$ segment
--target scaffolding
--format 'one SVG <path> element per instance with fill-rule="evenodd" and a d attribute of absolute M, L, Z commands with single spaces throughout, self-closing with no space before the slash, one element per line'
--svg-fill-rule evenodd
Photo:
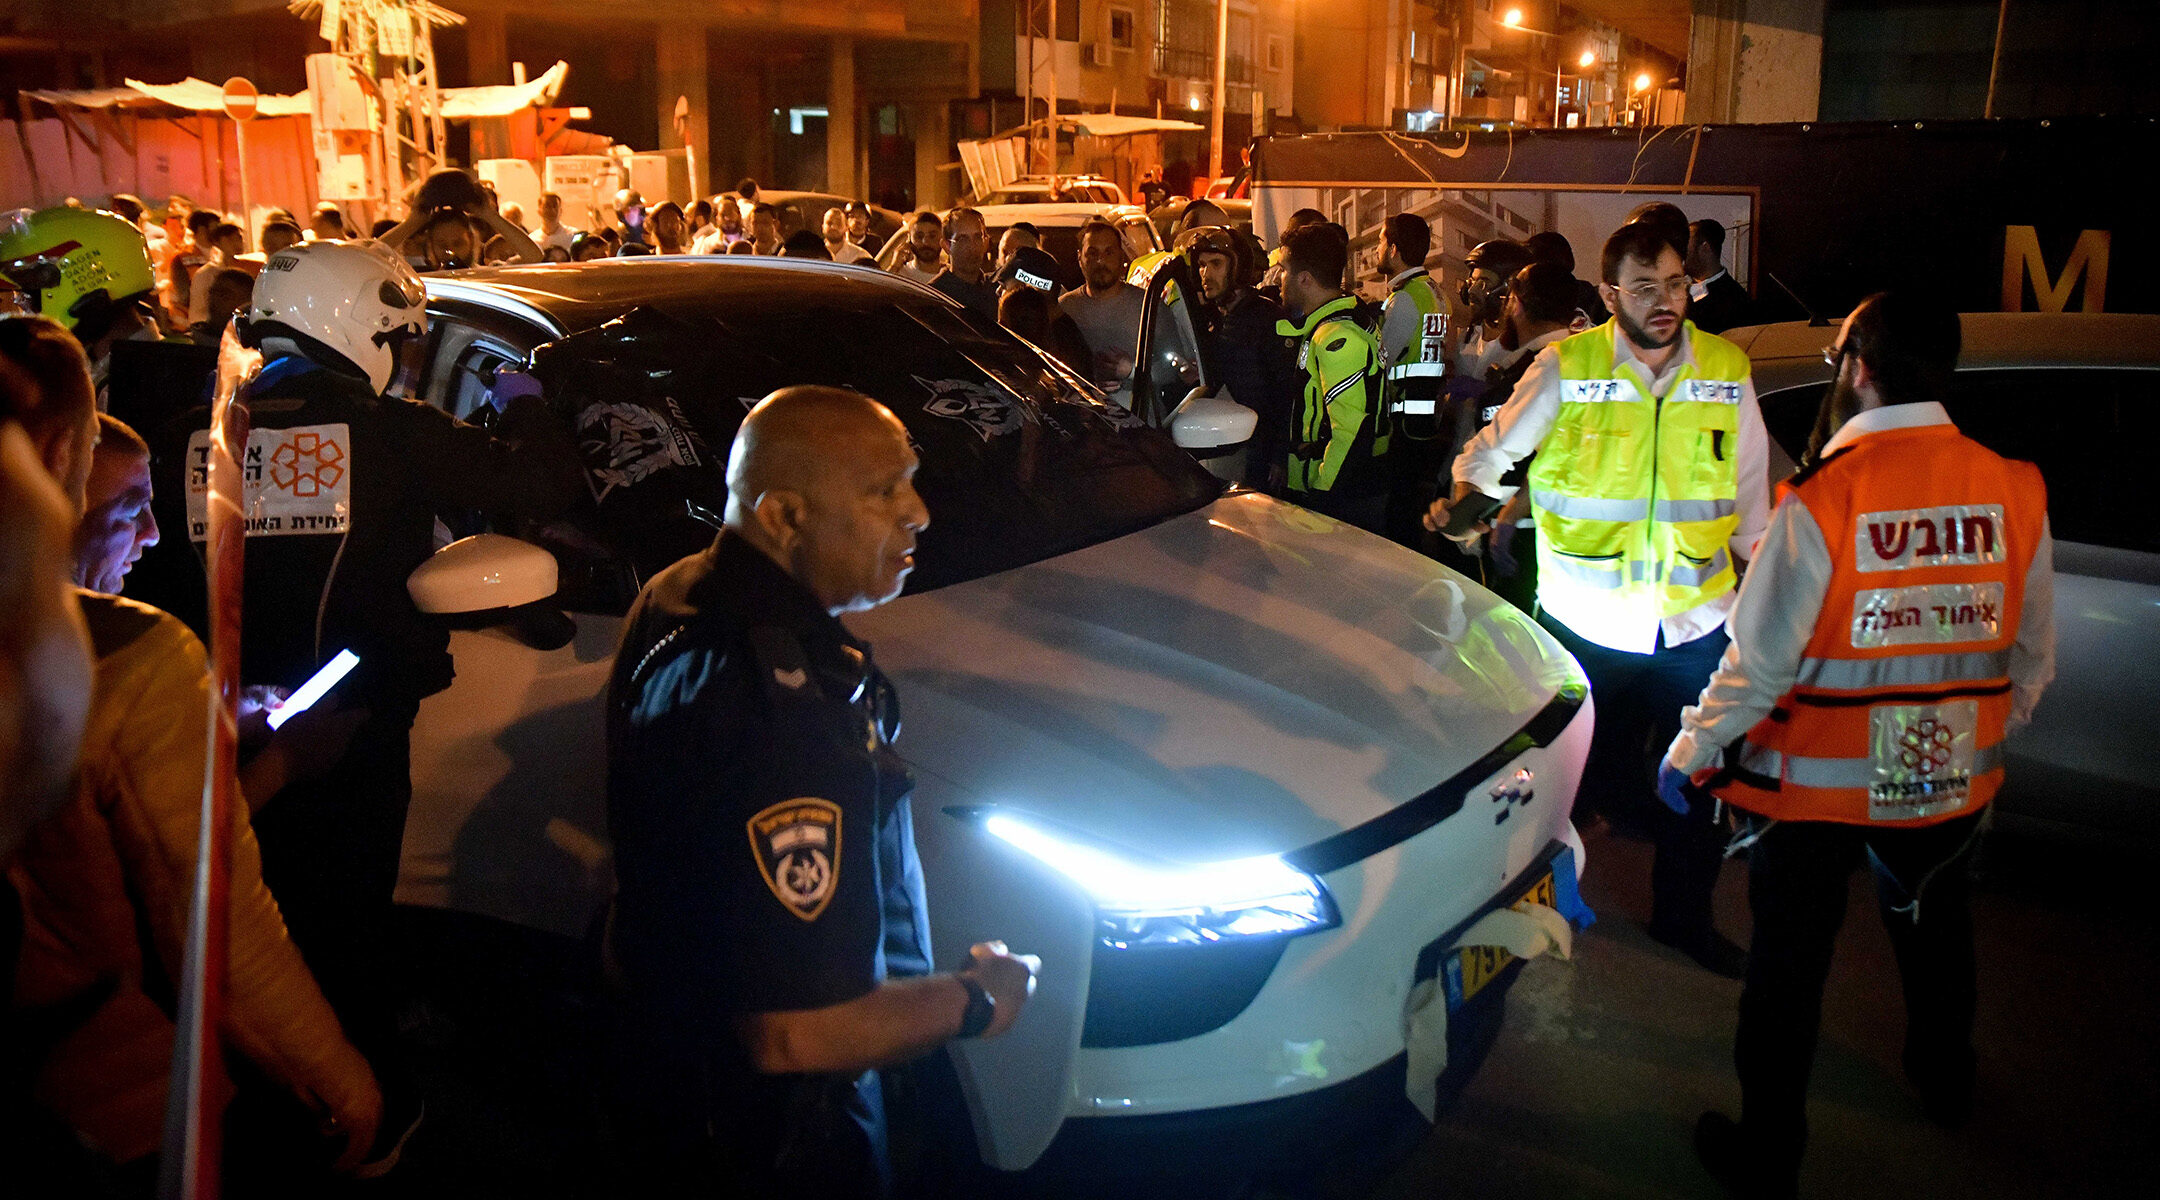
<path fill-rule="evenodd" d="M 434 29 L 462 25 L 465 17 L 425 0 L 293 0 L 287 7 L 298 16 L 315 20 L 332 53 L 345 60 L 359 79 L 373 83 L 379 108 L 378 139 L 372 155 L 375 179 L 382 185 L 379 194 L 389 200 L 408 193 L 432 172 L 448 165 L 445 121 L 432 36 Z"/>

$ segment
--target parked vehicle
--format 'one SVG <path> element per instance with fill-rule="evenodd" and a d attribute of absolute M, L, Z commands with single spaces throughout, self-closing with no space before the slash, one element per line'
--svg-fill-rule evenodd
<path fill-rule="evenodd" d="M 828 193 L 761 189 L 757 201 L 774 205 L 778 213 L 781 238 L 802 228 L 822 234 L 822 224 L 826 210 L 851 203 L 851 198 Z M 869 245 L 878 245 L 906 223 L 905 215 L 874 205 L 869 205 Z"/>
<path fill-rule="evenodd" d="M 1528 898 L 1571 912 L 1583 854 L 1568 817 L 1593 718 L 1580 670 L 1533 621 L 1465 578 L 1383 539 L 1255 493 L 1227 489 L 1166 436 L 1186 407 L 1158 397 L 1186 380 L 1162 355 L 1142 354 L 1130 411 L 928 288 L 860 266 L 737 257 L 498 267 L 426 278 L 432 326 L 422 392 L 459 415 L 481 416 L 498 372 L 526 368 L 584 444 L 593 503 L 545 526 L 475 520 L 453 532 L 515 534 L 551 555 L 574 634 L 552 650 L 526 643 L 511 626 L 454 633 L 457 682 L 423 704 L 413 737 L 414 793 L 400 896 L 578 936 L 608 897 L 601 693 L 626 607 L 652 572 L 708 543 L 723 502 L 725 451 L 749 402 L 786 383 L 859 387 L 895 409 L 922 455 L 916 483 L 933 515 L 903 597 L 848 620 L 898 686 L 908 717 L 901 744 L 921 780 L 912 804 L 938 952 L 994 936 L 1043 959 L 1038 992 L 1009 1036 L 951 1048 L 981 1160 L 1003 1170 L 1101 1157 L 1102 1144 L 1172 1146 L 1221 1175 L 1306 1152 L 1315 1137 L 1406 1109 L 1405 1026 L 1417 983 L 1448 1009 L 1454 1077 L 1470 1071 L 1518 967 L 1503 950 L 1460 943 L 1478 917 Z"/>
<path fill-rule="evenodd" d="M 1121 187 L 1113 181 L 1092 174 L 1060 177 L 1028 176 L 1015 179 L 998 188 L 979 197 L 979 204 L 986 205 L 1064 203 L 1128 204 L 1128 198 Z"/>
<path fill-rule="evenodd" d="M 2160 630 L 2160 525 L 2146 472 L 2160 436 L 2160 316 L 2124 314 L 1969 313 L 1962 316 L 1963 352 L 1948 412 L 1961 430 L 1999 453 L 2037 463 L 2046 481 L 2055 549 L 2058 674 L 2032 722 L 2006 743 L 2007 777 L 1999 805 L 2005 816 L 2160 841 Z M 1747 349 L 1773 449 L 1772 479 L 1787 477 L 1803 451 L 1833 373 L 1820 352 L 1835 339 L 1835 327 L 1798 321 L 1735 330 L 1723 335 Z"/>

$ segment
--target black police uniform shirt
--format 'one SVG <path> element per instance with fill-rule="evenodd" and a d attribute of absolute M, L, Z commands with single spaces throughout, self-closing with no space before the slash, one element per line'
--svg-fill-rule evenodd
<path fill-rule="evenodd" d="M 684 1054 L 708 1053 L 719 1066 L 704 1100 L 730 1117 L 714 1123 L 748 1160 L 800 1134 L 787 1123 L 805 1120 L 798 1077 L 752 1075 L 726 1018 L 731 1014 L 823 1008 L 863 997 L 889 976 L 928 974 L 931 966 L 927 917 L 907 802 L 913 777 L 890 744 L 898 726 L 897 703 L 865 647 L 775 562 L 731 532 L 654 577 L 631 610 L 610 685 L 608 808 L 620 887 L 614 933 L 616 953 L 641 1009 L 681 1038 Z M 850 1103 L 847 1115 L 864 1128 L 857 1149 L 882 1141 L 881 1120 Z M 875 1072 L 834 1084 L 861 1094 L 875 1091 Z"/>
<path fill-rule="evenodd" d="M 436 516 L 478 511 L 550 518 L 572 506 L 583 490 L 575 442 L 535 398 L 514 402 L 498 426 L 500 437 L 422 402 L 381 396 L 357 373 L 289 356 L 271 358 L 246 400 L 253 431 L 307 431 L 250 445 L 265 454 L 244 468 L 268 496 L 245 543 L 243 681 L 297 687 L 341 649 L 354 650 L 362 664 L 339 691 L 392 714 L 449 685 L 448 625 L 418 613 L 405 586 L 408 575 L 434 551 Z M 318 515 L 323 505 L 289 504 L 319 511 L 306 519 L 280 512 L 279 494 L 344 495 L 348 506 L 343 521 Z M 196 434 L 183 461 L 187 485 L 201 486 L 207 434 Z M 207 429 L 207 409 L 181 419 L 192 432 Z"/>

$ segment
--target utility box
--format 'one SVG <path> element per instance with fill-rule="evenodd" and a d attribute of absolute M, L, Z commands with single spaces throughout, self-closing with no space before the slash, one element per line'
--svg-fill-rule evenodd
<path fill-rule="evenodd" d="M 527 160 L 519 158 L 480 159 L 474 166 L 478 177 L 494 187 L 499 204 L 517 204 L 529 220 L 537 224 L 538 198 L 543 190 L 539 174 Z"/>
<path fill-rule="evenodd" d="M 590 228 L 603 206 L 612 203 L 614 193 L 623 186 L 620 168 L 615 158 L 607 155 L 559 155 L 545 158 L 542 175 L 544 190 L 554 192 L 562 198 L 566 224 Z M 527 210 L 536 214 L 536 208 Z"/>

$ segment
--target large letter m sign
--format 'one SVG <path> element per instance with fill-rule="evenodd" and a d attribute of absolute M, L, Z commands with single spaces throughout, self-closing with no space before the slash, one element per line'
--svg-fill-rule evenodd
<path fill-rule="evenodd" d="M 2106 230 L 2082 230 L 2058 276 L 2050 277 L 2034 225 L 2006 225 L 2002 283 L 2002 312 L 2026 311 L 2024 299 L 2028 279 L 2038 312 L 2058 313 L 2067 311 L 2071 292 L 2083 278 L 2082 312 L 2104 312 L 2111 234 Z"/>

